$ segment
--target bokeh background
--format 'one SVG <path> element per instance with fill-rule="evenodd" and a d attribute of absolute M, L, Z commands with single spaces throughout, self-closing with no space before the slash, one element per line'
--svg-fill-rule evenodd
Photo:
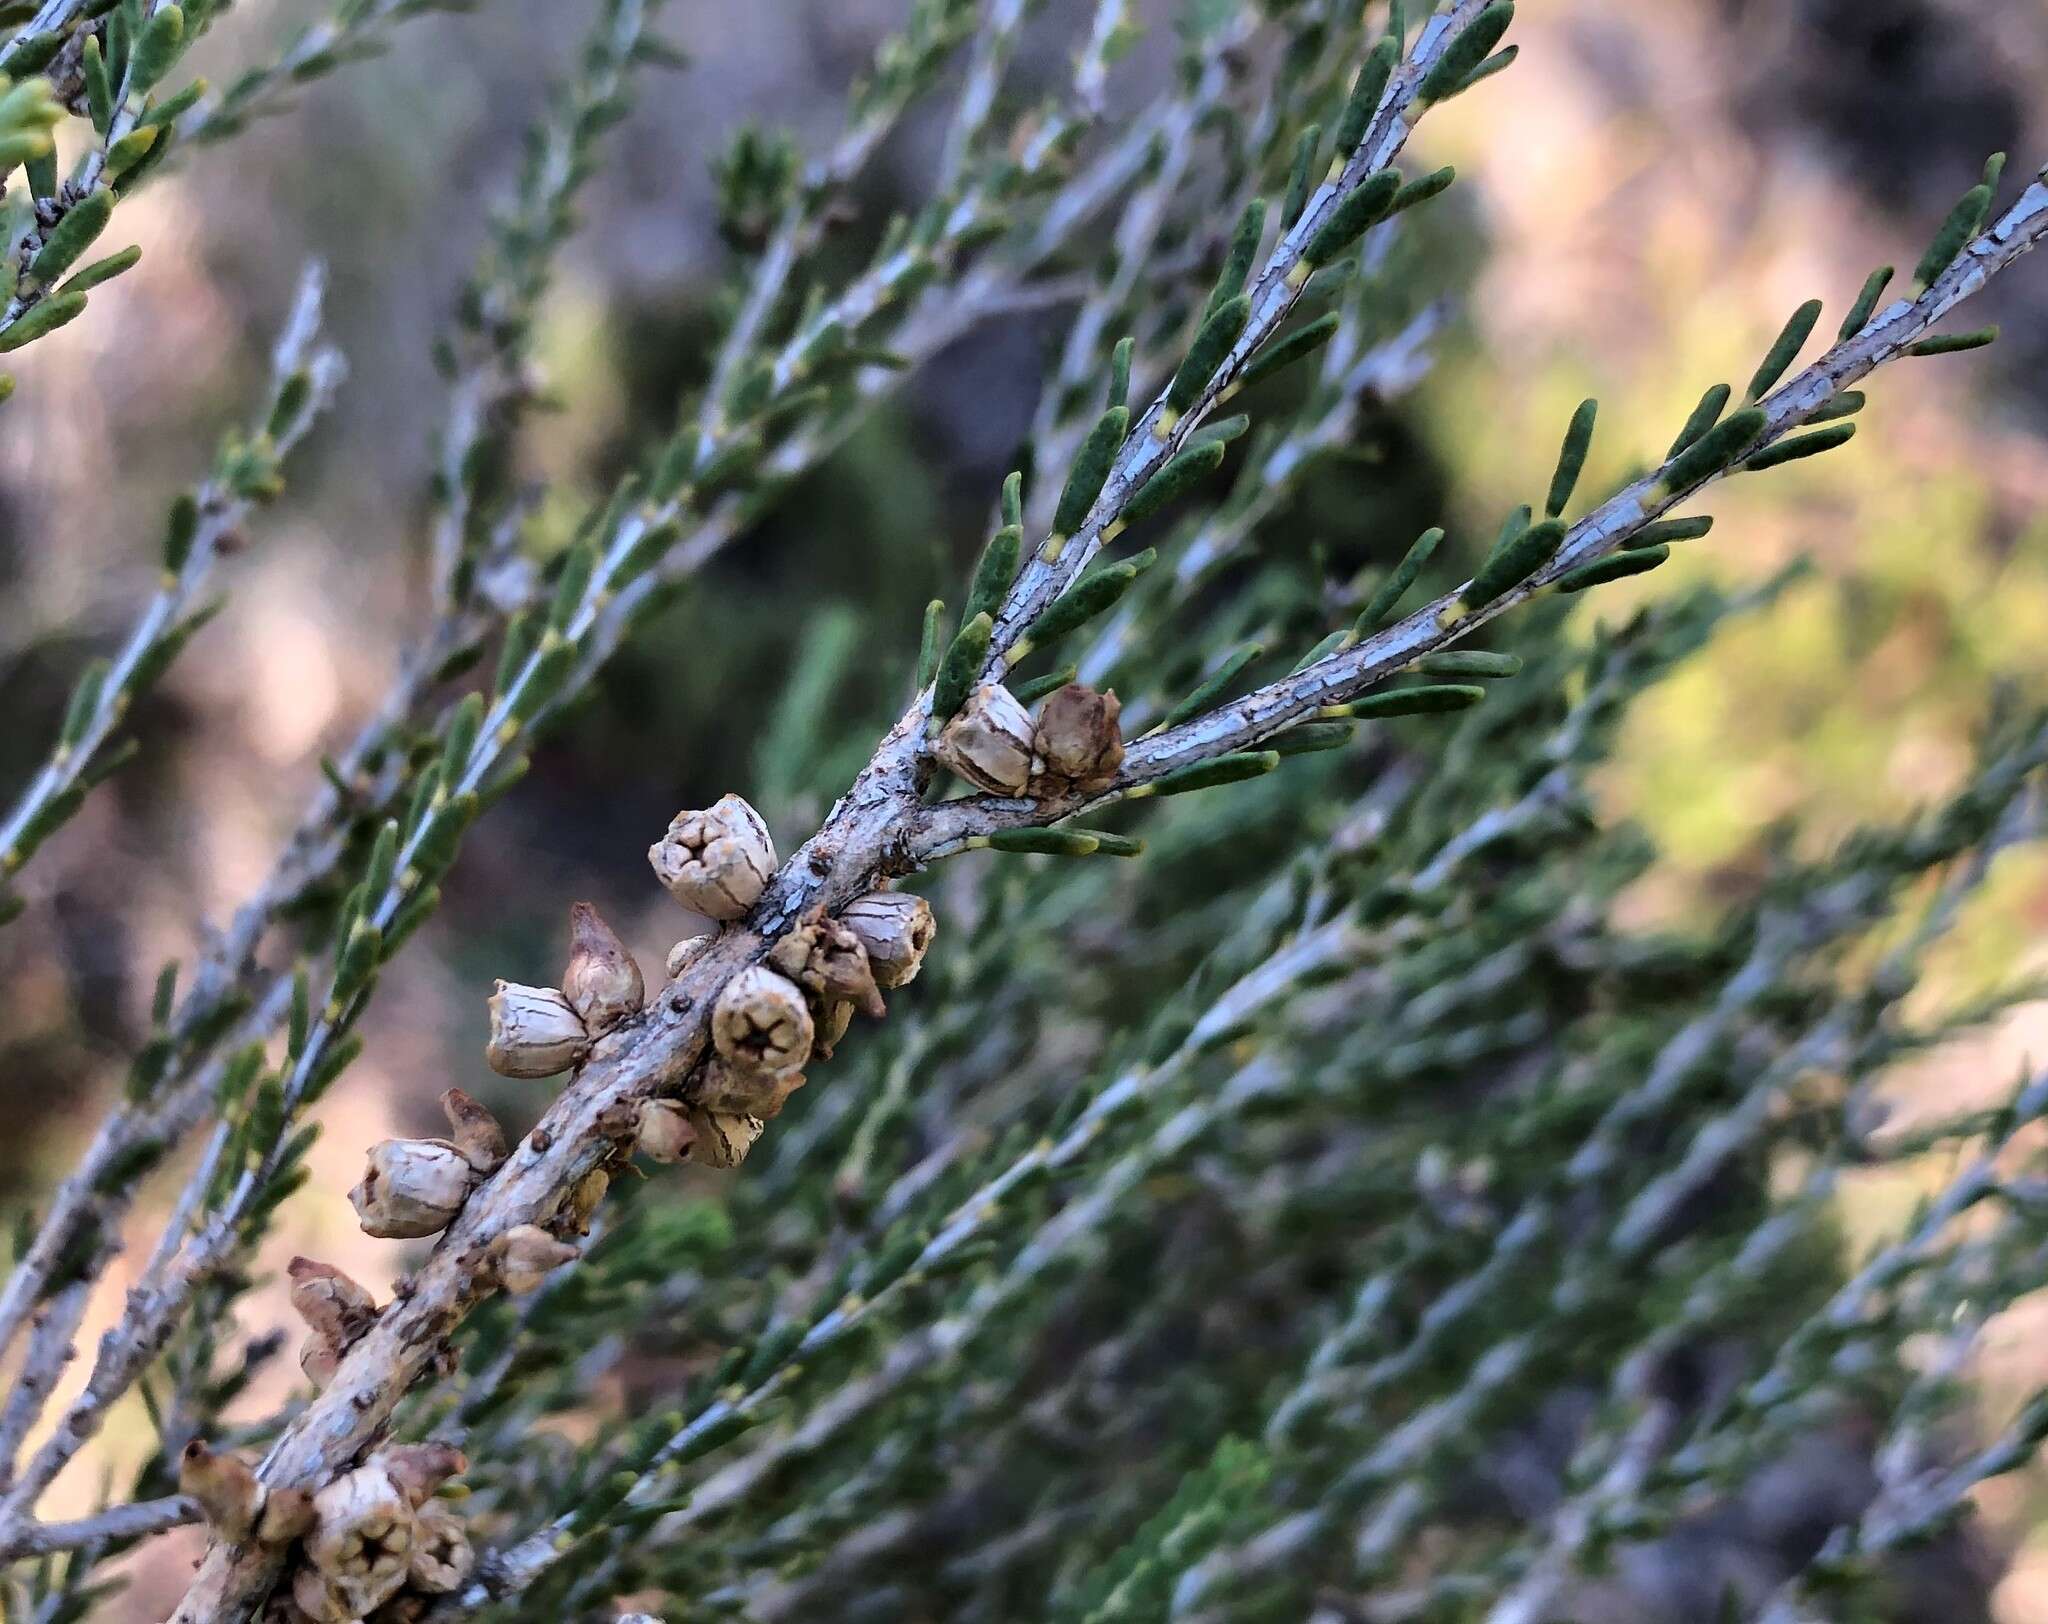
<path fill-rule="evenodd" d="M 330 332 L 352 367 L 345 390 L 228 572 L 232 598 L 135 723 L 146 749 L 39 860 L 30 916 L 0 937 L 0 1174 L 12 1206 L 60 1176 L 144 1027 L 152 977 L 258 882 L 332 746 L 376 699 L 420 613 L 426 481 L 442 398 L 430 350 L 517 162 L 517 136 L 586 20 L 578 0 L 484 0 L 474 14 L 408 25 L 391 53 L 307 88 L 288 113 L 229 146 L 191 153 L 120 213 L 146 256 L 76 327 L 26 354 L 0 432 L 0 783 L 10 795 L 46 744 L 77 668 L 118 634 L 152 582 L 160 510 L 258 391 L 268 344 L 307 258 L 330 267 Z M 1431 372 L 1328 493 L 1289 517 L 1298 537 L 1381 556 L 1414 529 L 1372 530 L 1371 513 L 1433 508 L 1477 526 L 1547 477 L 1560 423 L 1586 393 L 1604 402 L 1595 480 L 1657 450 L 1708 380 L 1745 373 L 1792 305 L 1818 293 L 1839 312 L 1870 265 L 1910 256 L 1995 147 L 2029 171 L 2048 153 L 2048 4 L 2034 0 L 1554 0 L 1525 9 L 1516 68 L 1424 124 L 1414 154 L 1461 171 L 1444 261 L 1459 317 Z M 591 897 L 655 966 L 676 926 L 640 855 L 674 809 L 745 787 L 788 841 L 822 810 L 757 784 L 750 742 L 802 639 L 836 616 L 907 652 L 923 602 L 955 579 L 1032 409 L 1048 326 L 1024 319 L 982 330 L 926 371 L 647 631 L 470 840 L 441 912 L 385 984 L 361 1060 L 329 1101 L 313 1184 L 287 1208 L 270 1262 L 313 1251 L 381 1289 L 399 1256 L 359 1234 L 344 1196 L 360 1146 L 392 1130 L 435 1131 L 434 1096 L 452 1082 L 501 1098 L 480 1057 L 491 977 L 552 980 L 569 897 Z M 1774 821 L 1794 817 L 1809 842 L 1952 787 L 1991 684 L 2042 686 L 2048 653 L 2048 266 L 2025 264 L 1975 307 L 2007 333 L 1993 350 L 1888 371 L 1851 449 L 1729 490 L 1712 543 L 1683 551 L 1649 591 L 1700 573 L 1737 584 L 1809 558 L 1814 572 L 1766 612 L 1744 617 L 1640 707 L 1602 792 L 1657 833 L 1668 855 L 1628 904 L 1647 922 L 1739 893 Z M 552 483 L 539 528 L 561 530 L 666 423 L 700 359 L 728 254 L 715 229 L 711 160 L 746 122 L 787 126 L 813 146 L 836 129 L 846 83 L 900 9 L 895 0 L 671 0 L 663 30 L 693 54 L 689 72 L 651 76 L 599 179 L 545 315 L 541 357 L 561 404 L 528 439 L 526 476 Z M 2047 966 L 2048 858 L 2008 856 L 1925 990 L 1935 1000 Z M 1987 1488 L 1984 1510 L 2013 1557 L 1996 1599 L 2007 1624 L 2048 1620 L 2048 1478 L 2035 1471 Z M 2048 1048 L 2048 1011 L 2033 1007 L 1911 1079 L 1929 1114 L 1989 1095 Z M 936 121 L 913 117 L 856 189 L 872 215 L 917 200 L 935 161 Z M 858 672 L 827 699 L 816 737 L 864 752 L 902 662 Z M 2048 1322 L 2017 1317 L 1992 1338 L 1983 1378 L 1993 1403 L 2048 1379 Z M 242 6 L 201 45 L 201 72 L 258 57 L 306 5 Z M 1897 1170 L 1845 1188 L 1849 1234 L 1897 1220 L 1923 1186 Z M 104 1464 L 145 1448 L 139 1407 L 60 1486 L 49 1512 L 82 1509 Z M 118 1605 L 147 1618 L 190 1554 L 178 1536 L 148 1557 L 164 1569 Z M 1135 84 L 1166 71 L 1164 29 L 1121 71 Z M 1053 64 L 1066 38 L 1057 4 L 1036 48 Z M 274 1291 L 246 1313 L 289 1318 Z"/>

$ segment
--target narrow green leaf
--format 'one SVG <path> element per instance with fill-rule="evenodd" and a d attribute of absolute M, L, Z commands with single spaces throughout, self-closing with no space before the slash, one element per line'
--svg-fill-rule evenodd
<path fill-rule="evenodd" d="M 1566 529 L 1561 521 L 1550 519 L 1532 526 L 1493 551 L 1459 600 L 1467 609 L 1476 610 L 1492 602 L 1516 586 L 1549 561 L 1561 545 Z"/>
<path fill-rule="evenodd" d="M 1669 548 L 1660 545 L 1623 550 L 1568 572 L 1556 581 L 1557 590 L 1563 593 L 1577 593 L 1602 584 L 1655 569 L 1669 558 Z"/>
<path fill-rule="evenodd" d="M 1168 387 L 1167 404 L 1174 413 L 1186 412 L 1208 384 L 1244 329 L 1250 313 L 1250 297 L 1239 293 L 1207 316 Z"/>
<path fill-rule="evenodd" d="M 1302 268 L 1321 268 L 1342 253 L 1368 229 L 1386 216 L 1402 182 L 1398 172 L 1390 168 L 1373 172 L 1339 202 L 1306 245 L 1294 274 L 1305 278 Z"/>
<path fill-rule="evenodd" d="M 944 600 L 934 598 L 928 603 L 923 617 L 919 649 L 915 670 L 915 688 L 921 693 L 936 677 L 942 649 L 941 640 L 944 628 Z"/>
<path fill-rule="evenodd" d="M 1577 408 L 1567 430 L 1547 496 L 1545 510 L 1546 516 L 1554 518 L 1562 514 L 1571 497 L 1584 466 L 1594 430 L 1598 406 L 1597 400 L 1587 399 Z"/>
<path fill-rule="evenodd" d="M 1497 0 L 1483 11 L 1449 44 L 1424 76 L 1416 91 L 1416 102 L 1425 105 L 1446 99 L 1461 90 L 1494 50 L 1512 22 L 1516 10 L 1510 0 Z"/>
<path fill-rule="evenodd" d="M 1816 324 L 1824 306 L 1818 299 L 1804 303 L 1793 313 L 1761 362 L 1746 391 L 1745 400 L 1751 402 L 1761 399 L 1783 376 Z"/>
<path fill-rule="evenodd" d="M 1706 391 L 1667 452 L 1667 460 L 1678 455 L 1694 444 L 1717 423 L 1732 394 L 1731 386 L 1717 383 Z"/>
<path fill-rule="evenodd" d="M 1125 406 L 1110 406 L 1100 415 L 1078 449 L 1056 509 L 1052 527 L 1055 538 L 1068 538 L 1079 531 L 1105 482 L 1128 430 L 1129 411 Z"/>
<path fill-rule="evenodd" d="M 1877 307 L 1878 302 L 1894 273 L 1894 268 L 1888 265 L 1875 270 L 1867 277 L 1842 324 L 1838 334 L 1840 340 L 1845 341 L 1853 337 L 1864 328 Z"/>
<path fill-rule="evenodd" d="M 1840 422 L 1825 428 L 1782 440 L 1748 458 L 1744 464 L 1746 471 L 1759 472 L 1828 451 L 1847 443 L 1856 434 L 1857 426 L 1854 422 Z"/>
<path fill-rule="evenodd" d="M 985 612 L 965 622 L 956 633 L 941 660 L 935 681 L 932 714 L 933 724 L 942 724 L 954 715 L 972 692 L 986 658 L 993 629 L 992 617 Z"/>
<path fill-rule="evenodd" d="M 1445 534 L 1441 528 L 1432 527 L 1421 534 L 1375 593 L 1354 624 L 1354 632 L 1362 637 L 1379 628 L 1389 619 L 1401 600 L 1412 586 Z"/>

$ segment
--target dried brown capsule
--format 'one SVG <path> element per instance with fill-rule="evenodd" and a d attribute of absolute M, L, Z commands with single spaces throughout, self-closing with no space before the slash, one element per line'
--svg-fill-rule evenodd
<path fill-rule="evenodd" d="M 572 1191 L 563 1209 L 581 1234 L 587 1232 L 589 1221 L 603 1201 L 609 1187 L 610 1177 L 604 1168 L 598 1167 L 585 1174 Z"/>
<path fill-rule="evenodd" d="M 764 1130 L 765 1124 L 761 1118 L 700 1110 L 689 1113 L 695 1136 L 691 1151 L 691 1160 L 700 1165 L 721 1169 L 737 1167 L 743 1161 Z"/>
<path fill-rule="evenodd" d="M 1032 763 L 1034 722 L 1024 707 L 1005 687 L 988 683 L 977 689 L 941 732 L 936 752 L 941 763 L 961 778 L 981 789 L 1004 795 L 1021 795 L 1029 781 Z"/>
<path fill-rule="evenodd" d="M 886 990 L 914 981 L 936 930 L 935 916 L 924 898 L 907 892 L 874 891 L 855 899 L 842 910 L 839 920 L 862 940 L 876 984 Z"/>
<path fill-rule="evenodd" d="M 230 1544 L 243 1543 L 254 1530 L 265 1495 L 251 1468 L 235 1455 L 215 1452 L 202 1439 L 190 1440 L 180 1455 L 178 1480 L 180 1491 L 198 1502 L 207 1523 L 219 1539 Z"/>
<path fill-rule="evenodd" d="M 813 1055 L 813 1059 L 830 1059 L 849 1028 L 854 1010 L 851 1002 L 837 1001 L 827 1004 L 818 1017 Z"/>
<path fill-rule="evenodd" d="M 522 1224 L 509 1229 L 497 1238 L 492 1247 L 494 1272 L 501 1286 L 512 1295 L 523 1295 L 536 1289 L 553 1270 L 578 1257 L 577 1247 L 556 1238 L 536 1225 Z"/>
<path fill-rule="evenodd" d="M 395 1445 L 380 1451 L 373 1459 L 387 1474 L 413 1508 L 421 1507 L 444 1483 L 469 1469 L 467 1457 L 456 1445 L 433 1440 L 425 1443 Z"/>
<path fill-rule="evenodd" d="M 317 1584 L 294 1584 L 294 1599 L 314 1617 L 360 1619 L 396 1592 L 405 1583 L 415 1542 L 416 1524 L 413 1507 L 383 1465 L 375 1461 L 335 1478 L 313 1496 L 314 1526 L 303 1542 L 310 1573 L 316 1576 Z"/>
<path fill-rule="evenodd" d="M 592 1036 L 641 1011 L 644 1001 L 644 985 L 640 969 L 623 942 L 589 902 L 575 902 L 571 909 L 571 952 L 563 974 L 561 990 Z"/>
<path fill-rule="evenodd" d="M 1034 733 L 1033 777 L 1040 794 L 1099 789 L 1113 778 L 1125 755 L 1119 724 L 1120 703 L 1113 691 L 1099 692 L 1081 683 L 1070 683 L 1054 692 L 1041 706 Z"/>
<path fill-rule="evenodd" d="M 792 1069 L 776 1072 L 757 1072 L 733 1066 L 715 1057 L 708 1061 L 689 1092 L 692 1103 L 698 1109 L 724 1115 L 738 1115 L 770 1120 L 779 1115 L 789 1096 L 807 1082 L 803 1071 Z"/>
<path fill-rule="evenodd" d="M 339 1269 L 299 1255 L 287 1264 L 292 1306 L 311 1329 L 330 1334 L 344 1343 L 352 1342 L 373 1324 L 379 1311 L 371 1294 Z"/>
<path fill-rule="evenodd" d="M 719 1054 L 738 1070 L 774 1073 L 802 1066 L 810 1055 L 815 1026 L 801 990 L 784 976 L 757 964 L 736 975 L 721 991 L 714 1006 L 711 1020 L 713 1042 Z"/>
<path fill-rule="evenodd" d="M 714 938 L 710 936 L 699 936 L 679 940 L 670 949 L 665 962 L 666 975 L 671 981 L 681 974 L 684 968 L 710 946 Z"/>
<path fill-rule="evenodd" d="M 767 955 L 767 964 L 827 1002 L 845 1000 L 858 1004 L 868 1015 L 879 1018 L 887 1012 L 861 938 L 850 927 L 825 915 L 821 906 L 808 912 L 803 921 L 780 939 Z"/>
<path fill-rule="evenodd" d="M 508 1153 L 507 1138 L 501 1125 L 492 1112 L 461 1088 L 451 1087 L 441 1094 L 439 1101 L 450 1127 L 450 1140 L 478 1174 L 488 1176 L 504 1163 Z"/>
<path fill-rule="evenodd" d="M 583 1022 L 565 996 L 556 989 L 531 987 L 499 980 L 490 1001 L 491 1033 L 486 1052 L 487 1064 L 502 1075 L 521 1078 L 546 1077 L 567 1069 L 578 1061 L 590 1041 Z"/>
<path fill-rule="evenodd" d="M 264 1544 L 283 1545 L 304 1537 L 316 1524 L 312 1493 L 302 1488 L 288 1485 L 269 1491 L 265 1497 L 257 1528 L 258 1539 Z"/>
<path fill-rule="evenodd" d="M 384 1140 L 370 1148 L 364 1179 L 349 1192 L 364 1232 L 378 1238 L 420 1238 L 438 1233 L 457 1216 L 476 1176 L 466 1157 L 452 1144 L 439 1140 Z"/>
<path fill-rule="evenodd" d="M 293 1307 L 307 1323 L 310 1333 L 302 1347 L 300 1357 L 301 1370 L 316 1387 L 325 1388 L 349 1347 L 375 1322 L 378 1311 L 369 1293 L 337 1268 L 303 1257 L 294 1257 L 287 1266 Z"/>
<path fill-rule="evenodd" d="M 671 1099 L 649 1099 L 640 1104 L 636 1142 L 639 1151 L 658 1163 L 671 1164 L 683 1161 L 688 1155 L 695 1133 L 683 1108 Z"/>
<path fill-rule="evenodd" d="M 680 811 L 672 821 L 663 839 L 649 848 L 649 859 L 661 884 L 686 907 L 717 921 L 740 919 L 757 901 L 777 866 L 772 839 L 759 814 L 742 798 L 728 793 L 709 809 Z"/>
<path fill-rule="evenodd" d="M 424 1507 L 417 1516 L 417 1533 L 409 1573 L 412 1588 L 432 1594 L 450 1594 L 465 1582 L 475 1567 L 475 1555 L 460 1519 L 442 1506 Z"/>

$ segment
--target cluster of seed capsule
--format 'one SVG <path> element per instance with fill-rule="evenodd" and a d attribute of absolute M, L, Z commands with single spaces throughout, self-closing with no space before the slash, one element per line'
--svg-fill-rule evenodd
<path fill-rule="evenodd" d="M 914 980 L 937 927 L 928 903 L 913 894 L 877 889 L 832 914 L 815 907 L 718 992 L 710 1016 L 711 1051 L 675 1096 L 641 1100 L 617 1129 L 652 1161 L 736 1167 L 804 1079 L 805 1065 L 831 1056 L 856 1014 L 884 1015 L 883 993 Z M 287 1622 L 407 1624 L 468 1579 L 475 1559 L 459 1522 L 432 1497 L 467 1462 L 448 1444 L 391 1446 L 315 1492 L 265 1489 L 246 1462 L 194 1440 L 181 1459 L 181 1486 L 227 1543 L 299 1544 L 301 1556 L 271 1606 Z M 1036 718 L 1003 686 L 988 683 L 970 694 L 933 741 L 938 762 L 989 793 L 1051 795 L 1107 785 L 1124 758 L 1116 696 L 1071 683 L 1047 697 Z M 487 1064 L 508 1078 L 544 1078 L 579 1067 L 602 1037 L 643 1011 L 647 991 L 638 963 L 593 906 L 572 906 L 569 957 L 558 988 L 498 982 L 491 998 Z M 493 1114 L 464 1090 L 449 1087 L 441 1097 L 448 1137 L 385 1139 L 369 1148 L 364 1176 L 349 1193 L 362 1228 L 373 1237 L 411 1239 L 438 1235 L 509 1155 L 507 1136 Z M 679 903 L 721 929 L 751 911 L 778 867 L 772 838 L 756 810 L 730 794 L 708 809 L 679 812 L 647 855 L 659 881 Z M 302 1257 L 289 1264 L 292 1304 L 308 1327 L 300 1368 L 316 1387 L 326 1387 L 351 1347 L 374 1327 L 381 1311 L 370 1293 L 336 1267 Z M 598 1168 L 571 1195 L 551 1228 L 518 1224 L 493 1239 L 483 1268 L 488 1283 L 515 1295 L 531 1291 L 569 1260 L 609 1182 Z M 710 933 L 678 941 L 665 964 L 673 980 L 716 938 Z"/>

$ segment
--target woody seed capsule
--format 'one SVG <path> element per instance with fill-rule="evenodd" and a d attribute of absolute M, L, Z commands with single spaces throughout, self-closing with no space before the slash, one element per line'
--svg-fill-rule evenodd
<path fill-rule="evenodd" d="M 1093 790 L 1109 783 L 1122 763 L 1125 754 L 1119 726 L 1120 704 L 1113 691 L 1098 692 L 1081 683 L 1070 683 L 1050 695 L 1041 707 L 1034 734 L 1033 775 L 1044 791 Z"/>
<path fill-rule="evenodd" d="M 770 1120 L 779 1115 L 789 1096 L 806 1083 L 804 1072 L 792 1069 L 775 1072 L 757 1072 L 738 1068 L 715 1057 L 706 1064 L 689 1097 L 699 1109 L 722 1115 L 737 1115 Z"/>
<path fill-rule="evenodd" d="M 640 1010 L 645 999 L 641 970 L 618 936 L 589 902 L 576 902 L 571 908 L 571 953 L 562 978 L 562 992 L 591 1034 L 598 1034 Z"/>
<path fill-rule="evenodd" d="M 475 1172 L 456 1146 L 440 1140 L 384 1140 L 370 1148 L 365 1177 L 349 1193 L 365 1233 L 381 1238 L 418 1238 L 439 1233 L 457 1215 L 467 1197 Z"/>
<path fill-rule="evenodd" d="M 874 979 L 881 988 L 890 989 L 907 984 L 916 977 L 937 928 L 931 908 L 924 898 L 908 892 L 875 891 L 855 899 L 842 910 L 839 920 L 863 942 Z"/>
<path fill-rule="evenodd" d="M 431 1594 L 448 1594 L 460 1587 L 474 1569 L 475 1555 L 460 1520 L 451 1512 L 439 1506 L 424 1508 L 418 1515 L 416 1540 L 409 1570 L 410 1587 Z"/>
<path fill-rule="evenodd" d="M 450 1140 L 479 1175 L 488 1176 L 502 1165 L 508 1153 L 507 1139 L 501 1125 L 492 1112 L 461 1088 L 450 1087 L 441 1094 L 439 1102 L 450 1125 Z"/>
<path fill-rule="evenodd" d="M 316 1387 L 325 1387 L 348 1348 L 374 1323 L 378 1312 L 369 1292 L 333 1266 L 297 1256 L 288 1265 L 292 1304 L 310 1329 L 300 1355 L 301 1370 Z"/>
<path fill-rule="evenodd" d="M 556 989 L 531 987 L 499 980 L 490 1001 L 491 1033 L 486 1052 L 487 1063 L 501 1075 L 520 1078 L 546 1077 L 567 1069 L 577 1062 L 589 1042 L 584 1023 L 566 997 Z"/>
<path fill-rule="evenodd" d="M 815 1027 L 801 990 L 783 976 L 758 964 L 739 973 L 719 994 L 712 1013 L 712 1038 L 718 1053 L 737 1069 L 759 1073 L 784 1071 L 802 1066 L 810 1055 Z"/>
<path fill-rule="evenodd" d="M 468 1469 L 468 1459 L 461 1449 L 450 1443 L 436 1441 L 389 1446 L 373 1457 L 373 1464 L 381 1466 L 411 1507 L 418 1509 L 448 1480 Z"/>
<path fill-rule="evenodd" d="M 226 1543 L 237 1544 L 246 1540 L 255 1527 L 264 1492 L 250 1467 L 236 1456 L 213 1451 L 202 1439 L 190 1440 L 180 1455 L 178 1480 L 180 1491 L 198 1502 L 210 1528 Z"/>
<path fill-rule="evenodd" d="M 699 1110 L 690 1112 L 690 1122 L 696 1136 L 691 1149 L 691 1160 L 701 1165 L 719 1169 L 729 1169 L 740 1165 L 764 1130 L 765 1124 L 759 1117 L 727 1114 Z"/>
<path fill-rule="evenodd" d="M 389 1598 L 406 1582 L 417 1532 L 413 1508 L 383 1465 L 373 1462 L 335 1478 L 313 1496 L 314 1527 L 303 1543 L 314 1584 L 294 1584 L 294 1600 L 316 1618 L 360 1619 Z"/>
<path fill-rule="evenodd" d="M 829 917 L 818 906 L 797 926 L 776 943 L 767 956 L 768 964 L 827 1003 L 844 1000 L 859 1004 L 869 1015 L 878 1018 L 886 1013 L 862 940 L 851 928 Z"/>
<path fill-rule="evenodd" d="M 577 1257 L 577 1248 L 556 1238 L 537 1226 L 523 1223 L 508 1230 L 493 1243 L 494 1265 L 498 1281 L 512 1295 L 524 1295 L 536 1289 L 552 1271 Z"/>
<path fill-rule="evenodd" d="M 673 1164 L 682 1161 L 688 1155 L 695 1133 L 683 1108 L 671 1099 L 650 1099 L 641 1103 L 635 1144 L 639 1151 L 658 1163 Z"/>
<path fill-rule="evenodd" d="M 757 901 L 776 867 L 775 849 L 765 824 L 745 799 L 728 793 L 709 809 L 680 811 L 672 821 L 664 838 L 649 848 L 649 860 L 663 886 L 684 906 L 718 921 L 738 920 Z"/>
<path fill-rule="evenodd" d="M 977 689 L 941 732 L 936 754 L 943 765 L 966 781 L 989 792 L 1008 795 L 1022 794 L 1029 780 L 1032 760 L 1034 722 L 1021 703 L 1005 687 L 988 683 Z"/>

